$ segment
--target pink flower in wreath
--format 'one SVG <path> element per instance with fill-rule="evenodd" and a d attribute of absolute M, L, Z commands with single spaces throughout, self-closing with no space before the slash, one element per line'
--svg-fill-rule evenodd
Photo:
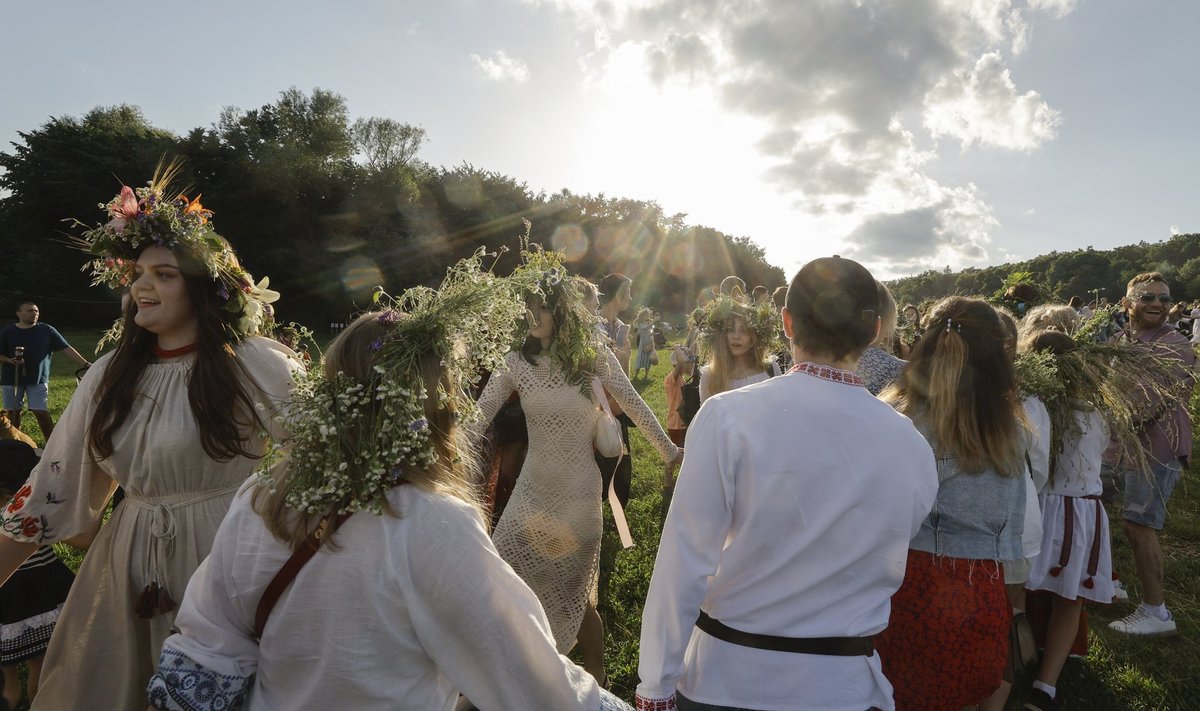
<path fill-rule="evenodd" d="M 39 521 L 36 517 L 25 517 L 22 521 L 22 535 L 31 538 L 37 535 L 40 532 Z"/>
<path fill-rule="evenodd" d="M 31 486 L 27 484 L 16 493 L 7 507 L 7 511 L 10 513 L 14 513 L 23 507 L 26 500 L 32 491 Z"/>
<path fill-rule="evenodd" d="M 112 220 L 105 226 L 119 232 L 124 229 L 127 223 L 135 220 L 140 211 L 138 199 L 133 189 L 127 186 L 123 186 L 118 197 L 111 202 L 108 207 Z"/>

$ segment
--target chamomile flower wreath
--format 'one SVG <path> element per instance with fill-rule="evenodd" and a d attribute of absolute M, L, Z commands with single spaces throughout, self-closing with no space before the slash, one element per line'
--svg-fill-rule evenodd
<path fill-rule="evenodd" d="M 1112 317 L 1112 309 L 1100 309 L 1071 336 L 1075 349 L 1057 355 L 1047 351 L 1032 351 L 1019 354 L 1014 365 L 1014 372 L 1021 391 L 1040 398 L 1047 407 L 1052 422 L 1050 450 L 1052 461 L 1063 449 L 1063 440 L 1081 435 L 1073 412 L 1078 409 L 1095 410 L 1104 419 L 1122 460 L 1131 469 L 1149 476 L 1151 467 L 1141 443 L 1146 427 L 1159 422 L 1169 429 L 1175 426 L 1170 415 L 1178 405 L 1188 405 L 1193 384 L 1188 366 L 1139 342 L 1101 342 L 1097 340 Z M 1190 344 L 1172 345 L 1179 348 L 1191 348 Z"/>
<path fill-rule="evenodd" d="M 720 294 L 704 305 L 699 327 L 699 342 L 702 359 L 711 360 L 714 341 L 717 334 L 728 329 L 734 317 L 742 319 L 749 328 L 755 333 L 757 345 L 765 348 L 765 352 L 774 352 L 780 348 L 779 337 L 780 323 L 778 313 L 771 300 L 756 305 L 747 300 L 738 289 L 732 295 Z"/>
<path fill-rule="evenodd" d="M 211 223 L 212 211 L 203 207 L 199 198 L 189 199 L 180 191 L 173 191 L 171 187 L 181 168 L 180 162 L 160 163 L 148 185 L 135 189 L 125 185 L 109 203 L 100 205 L 110 218 L 106 223 L 87 230 L 73 241 L 94 258 L 82 268 L 92 272 L 92 284 L 118 289 L 127 287 L 133 282 L 133 267 L 140 252 L 148 246 L 164 246 L 176 254 L 185 253 L 195 258 L 205 267 L 223 304 L 225 339 L 233 344 L 247 337 L 270 331 L 273 312 L 269 305 L 279 298 L 278 292 L 270 290 L 268 277 L 256 283 L 248 272 L 240 266 L 228 242 L 215 231 Z M 101 342 L 119 339 L 122 322 L 120 318 Z M 87 227 L 76 220 L 75 225 Z"/>
<path fill-rule="evenodd" d="M 482 267 L 484 258 L 497 256 L 482 249 L 451 267 L 438 289 L 417 286 L 394 297 L 379 289 L 374 302 L 383 309 L 377 317 L 386 332 L 368 346 L 376 355 L 370 376 L 365 383 L 340 374 L 327 379 L 322 366 L 300 376 L 283 420 L 292 437 L 273 451 L 259 471 L 260 482 L 273 492 L 283 486 L 286 505 L 305 514 L 334 515 L 365 510 L 382 514 L 387 491 L 403 482 L 407 471 L 431 467 L 438 461 L 424 404 L 433 394 L 426 392 L 419 364 L 433 352 L 453 389 L 439 383 L 436 395 L 439 407 L 451 408 L 462 426 L 478 420 L 478 408 L 465 391 L 479 381 L 482 372 L 505 369 L 505 356 L 526 332 L 526 296 L 561 286 L 566 274 L 561 254 L 525 251 L 528 260 L 509 277 L 499 277 Z M 275 466 L 278 455 L 286 456 L 287 467 Z"/>

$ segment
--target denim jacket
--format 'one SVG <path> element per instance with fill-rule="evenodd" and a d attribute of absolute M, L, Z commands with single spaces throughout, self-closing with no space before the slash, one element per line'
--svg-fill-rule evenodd
<path fill-rule="evenodd" d="M 959 467 L 956 458 L 940 452 L 936 459 L 939 481 L 939 487 L 934 507 L 911 542 L 910 549 L 956 558 L 983 560 L 1018 560 L 1024 557 L 1021 541 L 1024 523 L 1026 489 L 1024 480 L 1028 473 L 1020 472 L 1013 476 L 1003 476 L 990 468 L 975 474 L 963 472 Z M 937 453 L 938 446 L 923 432 Z"/>

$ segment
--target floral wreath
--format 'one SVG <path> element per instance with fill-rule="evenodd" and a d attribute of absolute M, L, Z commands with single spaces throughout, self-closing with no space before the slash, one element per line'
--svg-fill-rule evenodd
<path fill-rule="evenodd" d="M 538 297 L 544 301 L 553 293 L 557 295 L 559 326 L 545 354 L 560 363 L 568 382 L 581 388 L 581 392 L 591 400 L 590 381 L 596 370 L 597 358 L 603 347 L 598 325 L 599 316 L 591 312 L 584 301 L 582 290 L 572 281 L 577 278 L 568 275 L 565 265 L 565 254 L 557 251 L 548 251 L 528 239 L 529 222 L 525 220 L 526 232 L 521 241 L 522 262 L 508 279 L 524 295 Z M 527 332 L 522 328 L 515 333 L 512 345 L 514 350 L 520 350 Z"/>
<path fill-rule="evenodd" d="M 181 163 L 174 161 L 167 164 L 159 163 L 152 178 L 145 187 L 134 189 L 126 185 L 109 203 L 100 205 L 110 216 L 109 222 L 88 230 L 75 240 L 76 244 L 95 258 L 82 268 L 92 272 L 92 285 L 104 285 L 114 289 L 128 288 L 133 280 L 133 267 L 139 253 L 150 245 L 164 246 L 176 253 L 187 253 L 204 265 L 221 299 L 226 339 L 233 344 L 249 336 L 269 332 L 273 326 L 273 310 L 269 305 L 279 299 L 279 293 L 269 289 L 269 279 L 265 277 L 256 284 L 248 271 L 241 267 L 227 241 L 216 232 L 210 222 L 213 213 L 201 205 L 199 195 L 190 200 L 180 191 L 172 199 L 170 187 L 181 168 Z M 119 339 L 123 322 L 119 319 L 100 344 Z"/>
<path fill-rule="evenodd" d="M 1174 358 L 1157 353 L 1139 343 L 1103 341 L 1105 332 L 1115 310 L 1116 306 L 1098 310 L 1070 336 L 1076 346 L 1073 350 L 1056 355 L 1048 351 L 1025 352 L 1018 355 L 1014 365 L 1014 371 L 1020 390 L 1042 399 L 1051 417 L 1051 460 L 1062 452 L 1064 440 L 1082 435 L 1073 414 L 1076 409 L 1094 410 L 1103 417 L 1122 461 L 1148 477 L 1152 468 L 1141 442 L 1146 427 L 1157 421 L 1168 427 L 1174 426 L 1170 418 L 1161 418 L 1179 404 L 1187 405 L 1191 396 L 1191 380 L 1185 376 L 1188 368 Z M 1177 344 L 1182 348 L 1191 348 L 1190 344 Z"/>
<path fill-rule="evenodd" d="M 756 347 L 762 347 L 767 354 L 780 349 L 779 334 L 781 327 L 778 314 L 772 301 L 768 300 L 755 305 L 743 296 L 740 290 L 735 289 L 733 295 L 719 294 L 705 304 L 699 324 L 699 342 L 705 361 L 711 358 L 713 342 L 717 334 L 727 329 L 732 318 L 741 318 L 756 335 Z"/>
<path fill-rule="evenodd" d="M 482 249 L 451 267 L 438 289 L 416 286 L 394 297 L 377 288 L 373 301 L 384 309 L 377 318 L 387 331 L 368 346 L 377 354 L 371 376 L 364 384 L 341 374 L 327 379 L 321 366 L 299 376 L 283 421 L 291 434 L 287 443 L 275 445 L 258 472 L 261 483 L 272 490 L 284 485 L 286 505 L 303 513 L 324 515 L 360 511 L 382 512 L 386 493 L 402 481 L 407 470 L 432 466 L 437 460 L 425 411 L 426 391 L 420 369 L 421 359 L 434 351 L 454 388 L 448 392 L 440 383 L 436 395 L 441 407 L 453 407 L 460 424 L 468 425 L 478 419 L 477 405 L 464 391 L 478 383 L 482 371 L 502 369 L 516 334 L 524 332 L 526 272 L 517 278 L 498 277 L 483 268 L 483 258 L 497 256 Z M 282 483 L 282 468 L 272 467 L 284 447 L 287 451 L 286 483 Z"/>

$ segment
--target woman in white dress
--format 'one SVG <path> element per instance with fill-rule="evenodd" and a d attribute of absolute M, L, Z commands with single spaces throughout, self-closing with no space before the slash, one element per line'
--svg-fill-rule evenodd
<path fill-rule="evenodd" d="M 608 694 L 583 670 L 556 652 L 546 617 L 533 593 L 498 555 L 487 534 L 460 423 L 470 416 L 471 403 L 462 390 L 483 364 L 498 362 L 511 340 L 512 327 L 523 310 L 521 299 L 504 282 L 468 264 L 455 268 L 441 290 L 415 289 L 385 310 L 363 314 L 331 343 L 322 368 L 300 384 L 286 423 L 292 435 L 287 455 L 260 482 L 248 483 L 236 498 L 207 558 L 190 583 L 176 624 L 180 631 L 164 644 L 160 669 L 148 688 L 152 706 L 163 709 L 264 709 L 343 708 L 359 710 L 450 711 L 462 693 L 482 709 L 627 710 L 628 706 Z M 302 563 L 303 552 L 321 549 Z"/>
<path fill-rule="evenodd" d="M 669 466 L 683 457 L 628 380 L 612 351 L 598 343 L 594 322 L 578 290 L 568 279 L 548 279 L 529 301 L 530 325 L 522 349 L 506 356 L 507 369 L 494 373 L 479 402 L 483 422 L 488 422 L 513 391 L 519 392 L 527 421 L 530 446 L 513 494 L 492 535 L 500 554 L 537 595 L 545 609 L 560 653 L 572 649 L 586 615 L 593 627 L 600 621 L 595 611 L 602 526 L 601 475 L 593 457 L 594 430 L 602 411 L 591 395 L 591 381 L 594 376 L 627 413 Z M 584 649 L 584 667 L 599 680 L 605 680 L 602 649 Z"/>
<path fill-rule="evenodd" d="M 720 295 L 706 305 L 700 332 L 701 359 L 709 361 L 701 368 L 699 388 L 701 402 L 714 395 L 763 381 L 781 373 L 777 363 L 770 357 L 780 326 L 779 316 L 770 301 L 754 306 L 736 289 L 733 295 Z"/>
<path fill-rule="evenodd" d="M 86 539 L 94 533 L 114 489 L 120 484 L 127 494 L 92 543 L 61 614 L 46 655 L 35 708 L 55 710 L 91 705 L 116 710 L 146 708 L 145 687 L 175 618 L 174 601 L 181 598 L 190 575 L 208 553 L 218 527 L 236 491 L 258 463 L 269 436 L 278 436 L 272 412 L 291 390 L 294 354 L 269 339 L 254 337 L 272 294 L 255 287 L 222 238 L 215 234 L 199 202 L 168 198 L 169 170 L 137 192 L 127 187 L 109 206 L 111 222 L 83 236 L 96 258 L 97 281 L 128 285 L 131 297 L 124 312 L 123 331 L 115 351 L 100 358 L 80 383 L 25 491 L 0 512 L 0 579 L 5 579 L 39 544 Z"/>

